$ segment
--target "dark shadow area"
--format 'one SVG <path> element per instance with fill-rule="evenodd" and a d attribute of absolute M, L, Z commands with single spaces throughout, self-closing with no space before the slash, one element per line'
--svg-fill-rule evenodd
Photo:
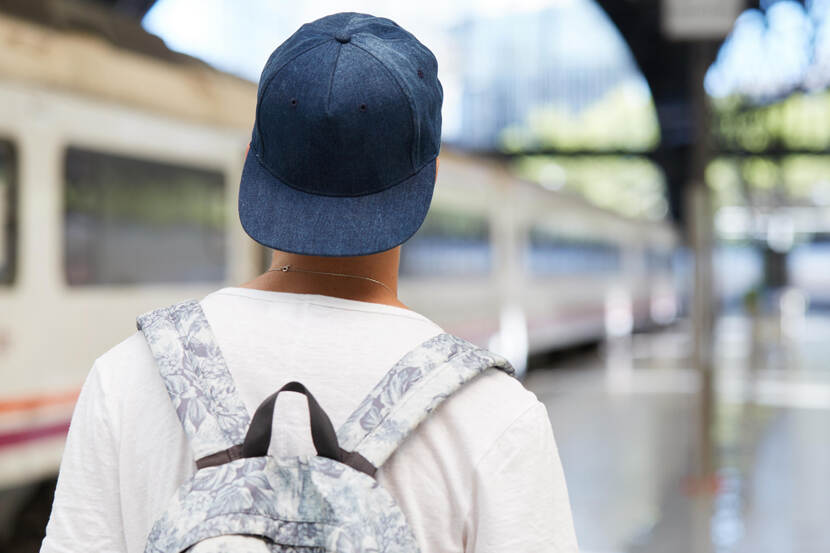
<path fill-rule="evenodd" d="M 593 340 L 587 342 L 570 345 L 566 348 L 530 355 L 528 359 L 528 371 L 535 370 L 572 366 L 574 361 L 583 361 L 588 357 L 592 356 L 599 359 L 600 353 L 600 342 Z"/>
<path fill-rule="evenodd" d="M 37 553 L 45 534 L 45 530 L 51 510 L 57 479 L 56 477 L 27 487 L 4 492 L 0 503 L 15 509 L 8 514 L 10 523 L 4 528 L 0 528 L 0 553 Z"/>

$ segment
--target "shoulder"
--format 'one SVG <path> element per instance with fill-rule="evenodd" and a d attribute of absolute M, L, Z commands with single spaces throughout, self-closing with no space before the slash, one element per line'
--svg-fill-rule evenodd
<path fill-rule="evenodd" d="M 148 377 L 155 366 L 151 351 L 144 336 L 139 330 L 120 342 L 97 358 L 94 364 L 93 370 L 104 386 L 108 388 L 119 387 L 135 383 L 136 379 L 142 379 Z"/>
<path fill-rule="evenodd" d="M 504 439 L 505 435 L 523 427 L 538 424 L 540 416 L 547 422 L 547 414 L 543 406 L 532 392 L 526 389 L 519 380 L 499 370 L 488 370 L 464 387 L 444 404 L 437 414 L 436 420 L 444 419 L 445 423 L 456 426 L 462 430 L 466 446 L 472 454 L 472 462 L 476 466 L 498 442 Z"/>
<path fill-rule="evenodd" d="M 519 381 L 499 370 L 490 369 L 475 378 L 446 400 L 417 428 L 380 469 L 377 480 L 392 494 L 412 524 L 420 543 L 432 545 L 431 549 L 448 549 L 445 543 L 434 537 L 441 535 L 443 540 L 457 539 L 452 545 L 460 550 L 464 547 L 460 537 L 469 533 L 473 527 L 468 519 L 489 505 L 506 502 L 510 497 L 527 495 L 528 488 L 517 486 L 511 470 L 505 477 L 493 460 L 500 458 L 503 451 L 515 450 L 515 459 L 534 457 L 538 463 L 545 452 L 533 450 L 526 437 L 538 434 L 533 428 L 548 424 L 544 406 Z M 490 487 L 492 480 L 504 480 L 505 490 L 495 490 Z M 424 485 L 412 486 L 412 482 L 419 482 Z M 534 468 L 532 476 L 540 472 Z"/>
<path fill-rule="evenodd" d="M 116 433 L 120 427 L 134 425 L 141 412 L 148 410 L 163 411 L 172 410 L 172 406 L 168 407 L 169 401 L 166 391 L 147 341 L 141 332 L 135 332 L 96 359 L 85 385 L 90 394 L 89 400 L 102 404 Z"/>
<path fill-rule="evenodd" d="M 422 458 L 432 450 L 431 459 L 419 461 L 434 463 L 438 466 L 449 464 L 468 474 L 495 448 L 510 434 L 519 429 L 536 425 L 542 422 L 548 425 L 546 410 L 533 393 L 524 388 L 521 382 L 499 370 L 489 369 L 469 382 L 445 401 L 412 433 L 390 460 L 393 468 L 400 461 L 414 457 Z"/>

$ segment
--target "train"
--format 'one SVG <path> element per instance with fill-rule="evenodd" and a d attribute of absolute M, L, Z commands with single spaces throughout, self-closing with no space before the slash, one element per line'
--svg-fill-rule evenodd
<path fill-rule="evenodd" d="M 135 315 L 187 298 L 199 298 L 216 289 L 249 280 L 268 266 L 271 254 L 244 234 L 236 213 L 238 181 L 250 135 L 256 99 L 256 84 L 218 71 L 194 59 L 153 48 L 125 47 L 84 25 L 56 27 L 0 13 L 0 378 L 0 490 L 14 490 L 55 477 L 74 403 L 94 359 L 135 331 Z M 594 206 L 575 194 L 549 190 L 516 177 L 504 160 L 457 150 L 444 146 L 432 208 L 420 231 L 402 247 L 399 295 L 403 302 L 451 332 L 502 353 L 522 372 L 529 356 L 652 325 L 670 323 L 677 315 L 679 297 L 673 267 L 679 236 L 670 222 L 633 220 Z"/>

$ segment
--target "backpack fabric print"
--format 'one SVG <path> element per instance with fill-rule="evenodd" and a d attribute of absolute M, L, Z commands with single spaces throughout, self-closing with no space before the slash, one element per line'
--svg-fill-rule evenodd
<path fill-rule="evenodd" d="M 419 547 L 395 499 L 373 478 L 376 472 L 404 440 L 441 402 L 482 372 L 491 369 L 514 373 L 508 361 L 446 332 L 424 342 L 398 361 L 336 432 L 325 412 L 302 383 L 290 382 L 264 400 L 251 418 L 242 402 L 199 302 L 191 300 L 139 316 L 136 323 L 146 338 L 197 461 L 197 472 L 179 487 L 162 517 L 152 526 L 144 553 L 330 553 L 419 553 Z M 305 394 L 308 403 L 312 437 L 317 455 L 294 457 L 268 456 L 275 399 L 284 391 Z"/>

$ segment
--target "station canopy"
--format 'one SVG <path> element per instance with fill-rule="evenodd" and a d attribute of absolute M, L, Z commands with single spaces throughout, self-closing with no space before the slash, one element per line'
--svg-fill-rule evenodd
<path fill-rule="evenodd" d="M 764 236 L 764 221 L 788 218 L 804 240 L 813 235 L 830 233 L 830 103 L 830 0 L 814 0 L 803 3 L 788 0 L 762 3 L 766 10 L 749 9 L 740 15 L 706 75 L 705 87 L 714 108 L 713 136 L 716 156 L 707 169 L 706 179 L 714 194 L 717 227 L 722 236 L 733 238 Z"/>
<path fill-rule="evenodd" d="M 659 142 L 659 127 L 650 91 L 623 38 L 602 10 L 591 0 L 573 0 L 556 3 L 537 12 L 506 14 L 496 18 L 479 18 L 464 22 L 452 30 L 464 63 L 458 66 L 462 86 L 462 108 L 460 132 L 447 140 L 469 147 L 516 152 L 539 150 L 572 151 L 648 151 Z"/>
<path fill-rule="evenodd" d="M 513 165 L 518 174 L 551 190 L 576 193 L 596 205 L 631 217 L 657 219 L 667 216 L 665 177 L 659 167 L 644 155 L 659 145 L 659 124 L 650 90 L 622 36 L 600 7 L 591 0 L 558 2 L 531 13 L 507 13 L 498 17 L 478 18 L 462 22 L 450 31 L 458 45 L 460 90 L 460 124 L 456 133 L 446 137 L 448 142 L 466 149 L 501 152 L 514 157 Z"/>

